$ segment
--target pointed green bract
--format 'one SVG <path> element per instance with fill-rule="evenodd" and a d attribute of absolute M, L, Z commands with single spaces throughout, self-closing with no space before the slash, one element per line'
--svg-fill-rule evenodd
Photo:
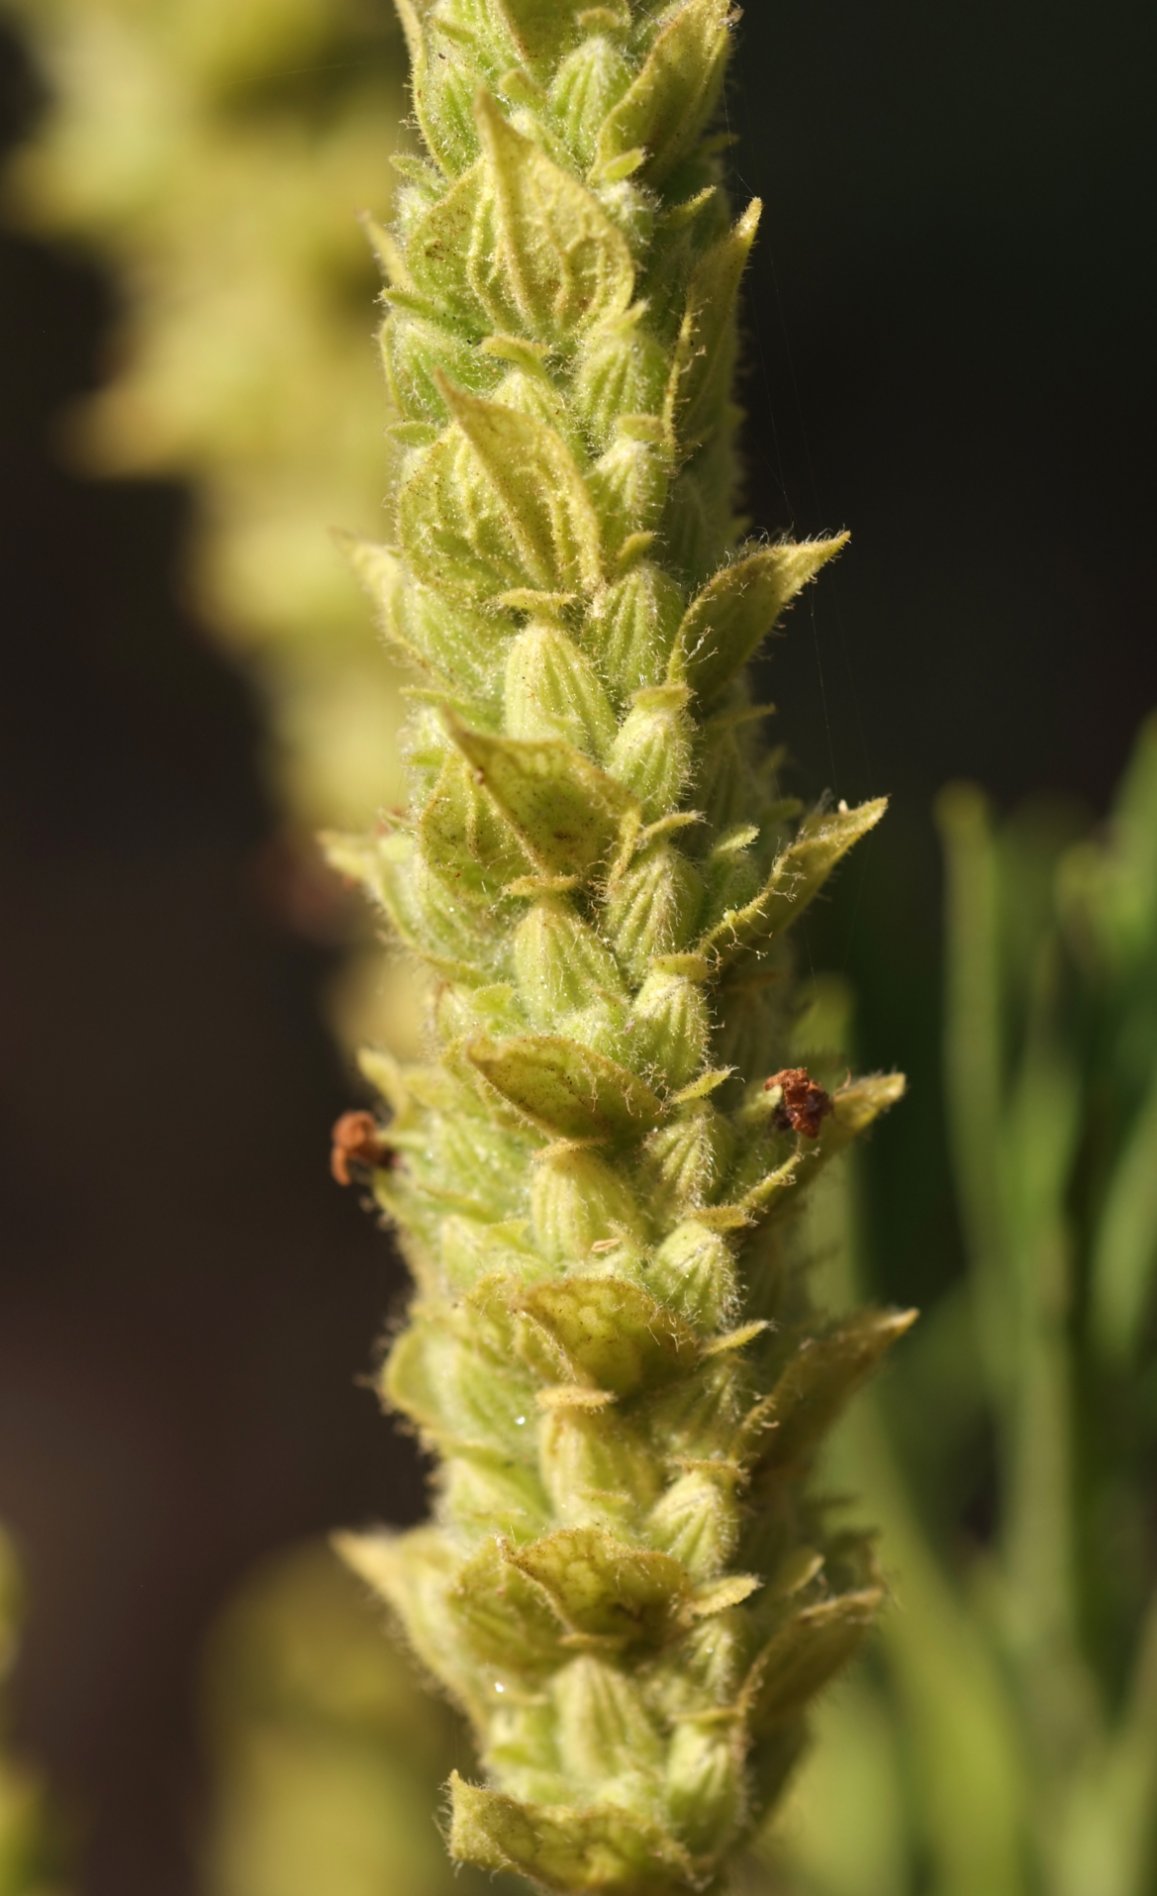
<path fill-rule="evenodd" d="M 695 146 L 721 90 L 728 52 L 731 0 L 685 0 L 685 4 L 669 7 L 625 96 L 604 120 L 598 143 L 600 167 L 604 175 L 628 154 L 638 153 L 643 174 L 655 185 Z"/>
<path fill-rule="evenodd" d="M 686 678 L 702 699 L 710 699 L 746 664 L 788 605 L 829 560 L 846 545 L 846 534 L 832 539 L 756 549 L 722 569 L 692 601 L 681 624 L 671 663 L 673 674 Z"/>
<path fill-rule="evenodd" d="M 885 806 L 801 808 L 781 795 L 744 668 L 791 601 L 845 540 L 739 546 L 732 495 L 737 297 L 759 207 L 732 219 L 708 128 L 734 30 L 727 0 L 573 6 L 536 0 L 405 0 L 417 113 L 435 165 L 412 169 L 395 236 L 379 245 L 390 277 L 383 353 L 405 454 L 392 546 L 351 548 L 392 647 L 418 676 L 408 747 L 410 802 L 385 831 L 332 845 L 340 868 L 365 880 L 399 943 L 430 976 L 429 1062 L 418 1070 L 367 1057 L 391 1116 L 363 1170 L 402 1235 L 419 1291 L 383 1372 L 383 1392 L 444 1463 L 431 1527 L 351 1543 L 350 1558 L 390 1603 L 422 1660 L 473 1721 L 487 1784 L 452 1783 L 449 1843 L 458 1858 L 562 1892 L 667 1896 L 711 1886 L 775 1799 L 802 1745 L 809 1702 L 861 1641 L 882 1596 L 867 1543 L 832 1534 L 806 1480 L 826 1427 L 910 1319 L 878 1312 L 831 1324 L 810 1309 L 797 1224 L 812 1179 L 903 1090 L 897 1078 L 795 1080 L 790 929 Z"/>
<path fill-rule="evenodd" d="M 477 117 L 493 199 L 498 269 L 503 277 L 511 323 L 532 337 L 571 344 L 584 328 L 623 313 L 631 301 L 634 273 L 628 241 L 592 194 L 546 156 L 539 146 L 511 129 L 490 95 L 481 93 L 477 104 Z"/>

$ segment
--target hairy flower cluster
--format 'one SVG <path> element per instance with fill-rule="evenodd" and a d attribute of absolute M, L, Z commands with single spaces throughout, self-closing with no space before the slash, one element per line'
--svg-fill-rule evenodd
<path fill-rule="evenodd" d="M 428 159 L 408 162 L 397 228 L 378 237 L 387 280 L 383 352 L 404 458 L 393 545 L 354 547 L 390 645 L 419 671 L 408 735 L 409 806 L 367 839 L 334 841 L 335 860 L 366 882 L 400 943 L 430 974 L 428 1061 L 405 1067 L 379 1052 L 364 1059 L 391 1116 L 338 1140 L 342 1165 L 362 1168 L 400 1232 L 418 1292 L 384 1370 L 384 1393 L 440 1459 L 434 1524 L 411 1533 L 351 1539 L 347 1553 L 393 1604 L 420 1658 L 472 1720 L 488 1783 L 452 1780 L 451 1850 L 461 1861 L 520 1872 L 549 1889 L 657 1896 L 712 1886 L 729 1854 L 768 1810 L 801 1748 L 807 1704 L 858 1644 L 882 1597 L 866 1537 L 835 1530 L 804 1484 L 817 1443 L 848 1395 L 910 1319 L 890 1312 L 822 1322 L 809 1304 L 797 1217 L 811 1181 L 902 1089 L 892 1075 L 821 1088 L 799 1072 L 788 931 L 884 805 L 804 811 L 783 790 L 743 673 L 760 640 L 842 541 L 744 543 L 734 512 L 736 300 L 759 206 L 732 221 L 710 125 L 732 41 L 728 0 L 578 4 L 573 0 L 401 0 Z"/>

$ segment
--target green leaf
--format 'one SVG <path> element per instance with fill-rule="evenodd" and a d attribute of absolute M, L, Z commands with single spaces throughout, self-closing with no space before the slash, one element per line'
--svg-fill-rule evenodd
<path fill-rule="evenodd" d="M 861 1313 L 820 1335 L 801 1338 L 792 1351 L 767 1403 L 767 1410 L 772 1426 L 764 1439 L 762 1463 L 769 1468 L 788 1468 L 806 1459 L 853 1394 L 895 1342 L 913 1326 L 917 1312 L 909 1311 L 870 1311 Z"/>
<path fill-rule="evenodd" d="M 1003 1173 L 1009 1023 L 1004 1016 L 1000 954 L 999 869 L 991 813 L 981 791 L 959 782 L 946 787 L 937 798 L 936 815 L 945 850 L 945 1093 L 956 1196 L 969 1258 L 969 1277 L 985 1374 L 1001 1403 L 1018 1402 L 1020 1301 L 1016 1286 L 1015 1258 L 1011 1255 Z"/>
<path fill-rule="evenodd" d="M 458 1639 L 447 1599 L 461 1559 L 439 1528 L 423 1527 L 404 1533 L 342 1534 L 334 1538 L 336 1550 L 349 1567 L 393 1610 L 423 1667 L 475 1718 L 482 1715 L 482 1687 Z"/>
<path fill-rule="evenodd" d="M 522 1300 L 522 1308 L 562 1351 L 575 1374 L 622 1398 L 686 1371 L 698 1359 L 699 1343 L 690 1328 L 640 1287 L 615 1277 L 573 1277 L 536 1286 Z M 543 1357 L 542 1373 L 551 1374 L 552 1357 Z"/>
<path fill-rule="evenodd" d="M 434 47 L 432 60 L 423 16 L 429 11 L 428 0 L 395 0 L 406 40 L 410 60 L 415 111 L 424 141 L 446 176 L 454 177 L 474 158 L 473 128 L 466 106 L 469 90 L 469 76 L 457 62 L 448 59 L 443 48 Z"/>
<path fill-rule="evenodd" d="M 493 197 L 486 187 L 486 168 L 479 159 L 416 221 L 405 251 L 414 290 L 420 295 L 422 308 L 438 312 L 444 327 L 452 323 L 449 342 L 441 347 L 452 347 L 457 331 L 467 330 L 470 347 L 490 322 L 497 320 L 487 304 L 487 286 L 494 245 Z M 389 298 L 403 312 L 412 308 L 411 299 L 404 295 Z M 430 354 L 429 323 L 422 325 L 421 340 Z M 459 349 L 467 338 L 457 334 Z"/>
<path fill-rule="evenodd" d="M 487 300 L 497 324 L 551 343 L 572 345 L 588 327 L 624 315 L 632 299 L 635 273 L 627 241 L 591 192 L 508 124 L 491 97 L 481 92 L 476 103 L 476 117 L 494 202 L 495 249 L 488 265 L 490 290 Z"/>
<path fill-rule="evenodd" d="M 467 1783 L 455 1771 L 450 1780 L 452 1799 L 450 1847 L 453 1857 L 489 1871 L 515 1871 L 561 1896 L 666 1896 L 694 1886 L 692 1860 L 664 1830 L 612 1804 L 583 1808 L 534 1805 Z"/>
<path fill-rule="evenodd" d="M 731 0 L 686 0 L 655 37 L 643 67 L 622 100 L 604 121 L 597 146 L 597 169 L 614 175 L 625 155 L 636 150 L 646 153 L 642 171 L 648 183 L 658 184 L 695 145 L 718 100 L 729 54 Z"/>
<path fill-rule="evenodd" d="M 600 526 L 572 452 L 554 429 L 539 419 L 445 385 L 446 403 L 471 450 L 485 489 L 484 506 L 498 510 L 525 585 L 552 593 L 593 592 L 600 579 Z"/>
<path fill-rule="evenodd" d="M 757 1182 L 745 1191 L 739 1203 L 739 1208 L 749 1217 L 765 1216 L 773 1207 L 777 1207 L 786 1194 L 793 1190 L 797 1182 L 801 1154 L 795 1153 L 778 1165 L 764 1172 Z"/>
<path fill-rule="evenodd" d="M 842 1085 L 832 1097 L 833 1112 L 823 1123 L 818 1140 L 805 1157 L 817 1161 L 826 1159 L 843 1150 L 873 1124 L 877 1118 L 903 1098 L 906 1090 L 905 1076 L 894 1072 L 861 1076 Z"/>
<path fill-rule="evenodd" d="M 554 429 L 538 418 L 440 385 L 457 422 L 421 456 L 399 494 L 399 527 L 410 571 L 444 599 L 449 595 L 475 606 L 502 607 L 506 595 L 540 594 L 552 601 L 598 586 L 601 529 L 571 450 Z"/>
<path fill-rule="evenodd" d="M 659 1646 L 679 1627 L 690 1588 L 681 1567 L 668 1556 L 618 1539 L 599 1527 L 566 1528 L 523 1546 L 511 1546 L 507 1551 L 508 1560 L 536 1583 L 551 1600 L 560 1620 L 571 1633 L 592 1636 L 620 1647 L 638 1644 Z"/>
<path fill-rule="evenodd" d="M 757 1660 L 744 1693 L 751 1705 L 752 1722 L 759 1728 L 796 1716 L 852 1657 L 872 1625 L 884 1600 L 880 1587 L 869 1587 L 799 1608 L 783 1621 Z"/>
<path fill-rule="evenodd" d="M 494 0 L 495 5 L 520 56 L 537 77 L 546 77 L 576 42 L 582 30 L 582 16 L 590 0 Z"/>
<path fill-rule="evenodd" d="M 460 899 L 488 905 L 500 896 L 504 886 L 526 874 L 534 864 L 492 800 L 486 795 L 465 757 L 450 751 L 421 814 L 417 831 L 424 854 L 458 890 Z"/>
<path fill-rule="evenodd" d="M 790 603 L 827 562 L 847 545 L 847 533 L 829 539 L 764 547 L 751 552 L 722 568 L 693 599 L 681 623 L 670 661 L 669 676 L 687 682 L 703 699 L 710 699 L 752 658 L 760 643 Z"/>
<path fill-rule="evenodd" d="M 475 1659 L 504 1673 L 541 1678 L 549 1676 L 563 1660 L 562 1640 L 565 1629 L 549 1594 L 514 1561 L 509 1543 L 490 1539 L 459 1571 L 448 1596 L 449 1612 L 461 1630 Z"/>
<path fill-rule="evenodd" d="M 501 1367 L 448 1330 L 440 1316 L 417 1316 L 393 1344 L 386 1367 L 382 1390 L 391 1406 L 402 1411 L 439 1442 L 443 1452 L 469 1442 L 522 1458 L 533 1455 L 533 1438 L 528 1443 L 527 1416 L 535 1394 L 527 1379 L 512 1373 L 508 1363 Z"/>
<path fill-rule="evenodd" d="M 697 952 L 726 959 L 746 947 L 765 944 L 797 920 L 826 883 L 833 870 L 858 840 L 874 827 L 888 806 L 886 797 L 851 808 L 815 812 L 804 820 L 796 836 L 777 858 L 761 892 L 745 906 L 727 910 L 698 943 Z"/>
<path fill-rule="evenodd" d="M 557 1035 L 530 1035 L 497 1042 L 475 1041 L 467 1049 L 468 1058 L 482 1075 L 530 1120 L 553 1134 L 569 1138 L 642 1139 L 663 1116 L 663 1104 L 643 1079 L 594 1050 Z"/>
<path fill-rule="evenodd" d="M 449 712 L 444 719 L 451 739 L 474 770 L 478 782 L 545 874 L 586 875 L 611 852 L 617 842 L 621 825 L 635 807 L 627 791 L 570 745 L 559 739 L 526 740 L 497 737 L 470 730 Z"/>
<path fill-rule="evenodd" d="M 497 948 L 493 940 L 476 926 L 476 920 L 432 869 L 409 834 L 362 838 L 331 833 L 322 838 L 327 859 L 341 875 L 362 885 L 387 917 L 394 937 L 428 964 L 451 978 L 475 980 L 488 971 Z"/>
<path fill-rule="evenodd" d="M 730 233 L 713 246 L 696 266 L 691 279 L 668 396 L 667 413 L 669 431 L 686 455 L 717 431 L 721 418 L 726 416 L 735 360 L 735 310 L 739 287 L 756 234 L 762 208 L 760 200 L 753 200 Z"/>

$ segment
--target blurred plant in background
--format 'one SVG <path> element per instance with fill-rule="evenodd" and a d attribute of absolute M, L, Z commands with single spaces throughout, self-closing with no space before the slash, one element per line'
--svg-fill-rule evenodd
<path fill-rule="evenodd" d="M 392 801 L 399 771 L 391 735 L 398 721 L 394 678 L 365 615 L 362 597 L 326 528 L 375 533 L 389 476 L 372 331 L 377 271 L 356 215 L 372 191 L 375 213 L 387 212 L 405 102 L 400 34 L 383 0 L 0 0 L 0 9 L 17 18 L 50 95 L 43 119 L 8 170 L 7 212 L 38 231 L 79 241 L 111 268 L 121 305 L 111 380 L 71 421 L 71 446 L 89 468 L 105 473 L 176 477 L 192 485 L 196 523 L 189 582 L 198 612 L 251 664 L 269 697 L 276 776 L 302 838 Z"/>
<path fill-rule="evenodd" d="M 840 1442 L 832 1471 L 867 1494 L 881 1526 L 898 1597 L 872 1657 L 830 1711 L 827 1738 L 802 1786 L 790 1889 L 813 1896 L 1150 1896 L 1157 1884 L 1157 960 L 1157 719 L 1145 726 L 1104 834 L 1074 842 L 1071 818 L 1044 807 L 995 826 L 981 793 L 961 786 L 944 793 L 939 812 L 947 859 L 945 1074 L 955 1180 L 968 1272 Z M 857 1224 L 850 1196 L 831 1189 L 822 1215 L 829 1229 Z"/>
<path fill-rule="evenodd" d="M 188 484 L 195 516 L 186 582 L 195 609 L 257 679 L 268 714 L 267 760 L 275 796 L 285 820 L 285 846 L 269 853 L 275 897 L 297 927 L 351 948 L 330 1000 L 340 1041 L 349 1048 L 388 1029 L 395 1039 L 410 1009 L 405 975 L 355 951 L 369 924 L 346 910 L 316 852 L 317 831 L 350 826 L 400 796 L 398 679 L 331 529 L 376 536 L 391 477 L 391 444 L 385 439 L 373 310 L 381 279 L 359 212 L 389 213 L 395 175 L 390 159 L 405 142 L 404 52 L 392 5 L 375 0 L 0 0 L 0 10 L 18 22 L 49 96 L 41 122 L 7 167 L 4 208 L 9 219 L 86 247 L 112 272 L 120 307 L 109 382 L 68 419 L 71 457 L 94 474 L 171 477 Z"/>
<path fill-rule="evenodd" d="M 13 1552 L 7 1540 L 0 1535 L 0 1896 L 61 1896 L 60 1865 L 64 1841 L 58 1813 L 52 1823 L 43 1788 L 36 1776 L 19 1761 L 8 1744 L 7 1678 L 16 1650 L 20 1606 L 18 1577 Z"/>
<path fill-rule="evenodd" d="M 278 1558 L 253 1576 L 226 1613 L 209 1648 L 206 1670 L 207 1709 L 219 1794 L 205 1865 L 206 1896 L 402 1896 L 498 1896 L 513 1885 L 466 1870 L 456 1877 L 437 1827 L 441 1787 L 453 1766 L 469 1767 L 468 1741 L 457 1715 L 427 1692 L 410 1657 L 383 1636 L 380 1611 L 361 1585 L 326 1547 L 315 1543 Z"/>

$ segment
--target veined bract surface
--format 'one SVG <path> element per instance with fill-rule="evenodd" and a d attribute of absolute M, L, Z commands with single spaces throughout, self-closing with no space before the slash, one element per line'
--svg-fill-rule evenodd
<path fill-rule="evenodd" d="M 418 1654 L 474 1724 L 488 1783 L 452 1782 L 451 1851 L 482 1868 L 517 1870 L 548 1889 L 657 1896 L 715 1887 L 733 1850 L 768 1810 L 802 1746 L 808 1702 L 858 1645 L 882 1598 L 868 1537 L 837 1526 L 805 1485 L 816 1446 L 845 1400 L 911 1318 L 877 1311 L 832 1324 L 811 1310 L 797 1214 L 816 1173 L 900 1094 L 894 1075 L 836 1083 L 796 1045 L 789 930 L 884 804 L 805 810 L 785 794 L 744 669 L 761 640 L 843 539 L 776 545 L 745 540 L 734 510 L 736 301 L 759 207 L 732 215 L 710 126 L 733 40 L 728 0 L 582 7 L 563 0 L 404 0 L 416 106 L 428 156 L 411 164 L 395 230 L 378 236 L 387 281 L 384 353 L 403 465 L 392 545 L 353 548 L 391 645 L 420 676 L 408 729 L 408 805 L 395 824 L 332 848 L 382 906 L 390 939 L 429 974 L 427 1059 L 405 1066 L 377 1050 L 364 1059 L 390 1116 L 349 1130 L 339 1170 L 362 1167 L 399 1231 L 418 1289 L 384 1372 L 384 1392 L 440 1458 L 434 1523 L 413 1533 L 350 1539 L 348 1555 L 392 1602 Z"/>

